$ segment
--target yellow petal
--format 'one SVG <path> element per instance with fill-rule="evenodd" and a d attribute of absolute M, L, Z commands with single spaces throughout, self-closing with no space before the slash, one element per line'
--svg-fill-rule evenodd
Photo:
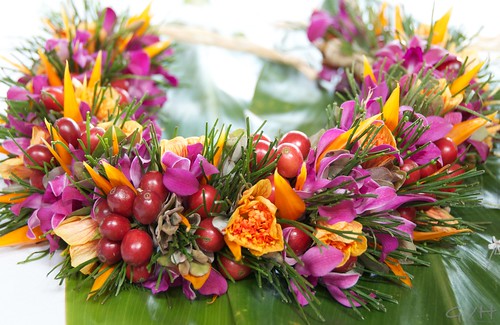
<path fill-rule="evenodd" d="M 275 204 L 278 210 L 280 217 L 285 219 L 292 220 L 296 220 L 300 218 L 305 211 L 306 207 L 305 203 L 292 188 L 285 178 L 283 178 L 276 170 L 274 174 L 275 192 Z"/>
<path fill-rule="evenodd" d="M 384 260 L 385 263 L 390 269 L 394 274 L 400 277 L 400 281 L 407 285 L 407 286 L 412 287 L 412 283 L 410 278 L 406 272 L 404 270 L 399 262 L 395 259 L 391 257 L 387 257 L 385 261 Z"/>
<path fill-rule="evenodd" d="M 484 125 L 490 121 L 487 120 L 493 120 L 497 114 L 496 112 L 486 116 L 487 119 L 480 117 L 464 121 L 454 125 L 453 127 L 447 135 L 457 146 L 465 141 L 475 132 Z"/>
<path fill-rule="evenodd" d="M 115 267 L 113 266 L 110 267 L 106 265 L 102 265 L 100 269 L 99 273 L 106 268 L 108 268 L 107 270 L 102 273 L 95 279 L 90 292 L 87 297 L 87 300 L 93 296 L 105 283 L 106 281 L 111 275 Z"/>
<path fill-rule="evenodd" d="M 8 233 L 0 237 L 0 247 L 34 244 L 45 240 L 47 239 L 41 237 L 43 234 L 39 227 L 36 227 L 32 230 L 35 235 L 35 239 L 30 239 L 27 235 L 29 229 L 27 225 L 22 227 Z"/>
<path fill-rule="evenodd" d="M 484 62 L 481 62 L 475 66 L 471 69 L 459 77 L 452 83 L 450 88 L 452 95 L 455 95 L 462 91 L 469 85 L 471 81 L 477 74 L 484 64 Z"/>
<path fill-rule="evenodd" d="M 388 26 L 388 21 L 385 15 L 385 11 L 387 6 L 387 2 L 383 2 L 380 9 L 378 16 L 378 24 L 376 21 L 375 32 L 375 33 L 377 36 L 382 34 L 383 30 Z"/>
<path fill-rule="evenodd" d="M 303 187 L 307 178 L 307 170 L 306 163 L 304 162 L 301 167 L 301 169 L 299 174 L 297 177 L 295 187 L 296 190 L 302 190 Z"/>
<path fill-rule="evenodd" d="M 112 188 L 122 185 L 128 186 L 130 188 L 137 194 L 137 190 L 135 188 L 121 171 L 117 168 L 104 161 L 102 163 L 103 166 Z"/>
<path fill-rule="evenodd" d="M 345 148 L 347 142 L 350 138 L 355 139 L 357 138 L 364 132 L 377 120 L 381 119 L 381 114 L 377 114 L 363 121 L 359 124 L 357 128 L 352 128 L 345 132 L 339 136 L 328 145 L 318 157 L 316 165 L 316 169 L 318 171 L 321 160 L 325 157 L 327 153 L 332 151 Z"/>
<path fill-rule="evenodd" d="M 117 136 L 115 128 L 115 126 L 112 126 L 112 144 L 113 154 L 114 156 L 118 155 L 119 151 L 118 139 Z"/>
<path fill-rule="evenodd" d="M 92 71 L 90 79 L 88 83 L 88 88 L 86 88 L 93 92 L 95 88 L 97 83 L 99 83 L 101 79 L 102 57 L 102 53 L 103 52 L 99 51 Z"/>
<path fill-rule="evenodd" d="M 402 20 L 401 9 L 399 5 L 395 7 L 395 37 L 397 40 L 401 40 L 403 39 L 405 35 L 404 28 L 402 22 Z"/>
<path fill-rule="evenodd" d="M 447 28 L 448 24 L 451 14 L 452 9 L 450 9 L 445 15 L 435 22 L 433 29 L 433 34 L 431 43 L 434 44 L 438 44 L 442 42 L 443 42 L 444 38 L 447 33 Z"/>
<path fill-rule="evenodd" d="M 370 76 L 370 77 L 375 84 L 377 84 L 377 81 L 375 77 L 371 66 L 366 57 L 366 56 L 363 55 L 363 78 L 366 78 L 366 76 Z"/>
<path fill-rule="evenodd" d="M 64 77 L 64 117 L 68 117 L 72 119 L 76 122 L 79 123 L 83 121 L 79 108 L 79 105 L 76 98 L 69 69 L 68 63 L 66 62 L 65 72 Z"/>
<path fill-rule="evenodd" d="M 397 85 L 386 102 L 382 110 L 382 113 L 385 123 L 390 130 L 393 131 L 395 130 L 398 124 L 399 115 L 400 101 L 400 88 L 399 83 Z"/>
<path fill-rule="evenodd" d="M 71 258 L 71 266 L 76 267 L 96 257 L 97 257 L 97 244 L 99 240 L 94 240 L 89 242 L 82 245 L 74 245 L 70 246 L 69 251 Z M 96 263 L 89 264 L 84 267 L 80 270 L 83 274 L 87 274 L 91 273 Z"/>
<path fill-rule="evenodd" d="M 54 229 L 54 233 L 61 238 L 70 245 L 81 245 L 93 240 L 97 237 L 99 233 L 98 228 L 98 223 L 93 219 L 89 217 L 74 216 L 65 220 Z"/>
<path fill-rule="evenodd" d="M 259 196 L 263 197 L 267 199 L 270 195 L 272 191 L 272 185 L 269 179 L 262 179 L 249 189 L 245 191 L 244 192 L 239 202 L 237 202 L 241 205 L 246 201 L 252 198 L 255 198 Z"/>
<path fill-rule="evenodd" d="M 229 239 L 228 235 L 226 234 L 224 237 L 225 242 L 228 247 L 233 255 L 235 260 L 236 261 L 240 261 L 242 257 L 241 246 L 235 242 Z"/>
<path fill-rule="evenodd" d="M 113 187 L 108 180 L 107 180 L 102 176 L 95 171 L 85 162 L 83 162 L 84 167 L 86 168 L 94 182 L 97 187 L 103 191 L 106 195 L 110 192 Z"/>
<path fill-rule="evenodd" d="M 20 157 L 16 157 L 14 158 L 6 159 L 0 163 L 0 176 L 4 179 L 10 179 L 14 175 L 22 179 L 26 179 L 30 177 L 33 172 L 30 168 L 26 167 L 22 158 Z M 6 202 L 9 203 L 11 202 Z"/>
<path fill-rule="evenodd" d="M 11 60 L 1 55 L 0 54 L 0 59 L 4 60 L 5 61 L 13 66 L 19 70 L 19 72 L 20 72 L 26 75 L 30 75 L 32 74 L 30 70 L 25 66 L 21 64 L 14 62 Z"/>
<path fill-rule="evenodd" d="M 149 57 L 151 58 L 157 55 L 165 50 L 171 43 L 170 39 L 165 41 L 160 41 L 150 45 L 144 48 L 144 50 Z"/>
<path fill-rule="evenodd" d="M 40 48 L 38 51 L 42 65 L 43 65 L 47 75 L 49 83 L 52 86 L 62 86 L 63 84 L 57 73 L 55 69 L 49 61 L 47 57 L 42 51 Z"/>
<path fill-rule="evenodd" d="M 72 175 L 71 171 L 70 170 L 64 161 L 59 155 L 46 140 L 42 139 L 42 141 L 43 143 L 52 154 L 56 160 L 60 165 L 66 173 L 68 175 Z"/>
<path fill-rule="evenodd" d="M 63 165 L 67 167 L 71 164 L 72 160 L 72 157 L 70 153 L 66 148 L 65 146 L 60 143 L 55 143 L 55 149 L 62 161 L 61 166 Z M 45 124 L 51 135 L 54 142 L 61 142 L 65 144 L 67 146 L 68 144 L 60 135 L 58 131 L 46 120 L 45 119 Z"/>
<path fill-rule="evenodd" d="M 215 166 L 218 166 L 220 162 L 222 156 L 222 152 L 228 135 L 226 130 L 226 132 L 221 131 L 221 133 L 218 139 L 216 146 L 216 152 L 214 155 L 212 164 Z"/>

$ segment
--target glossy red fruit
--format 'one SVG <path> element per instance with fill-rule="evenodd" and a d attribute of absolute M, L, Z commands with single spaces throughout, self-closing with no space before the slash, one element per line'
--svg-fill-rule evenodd
<path fill-rule="evenodd" d="M 30 185 L 36 188 L 43 190 L 45 189 L 45 187 L 43 183 L 43 178 L 45 175 L 46 174 L 42 171 L 33 169 L 29 178 L 30 182 Z"/>
<path fill-rule="evenodd" d="M 139 188 L 145 191 L 150 191 L 155 193 L 160 196 L 161 200 L 163 201 L 168 197 L 169 192 L 163 183 L 163 174 L 158 171 L 149 171 L 142 176 L 139 186 Z"/>
<path fill-rule="evenodd" d="M 443 166 L 449 164 L 453 163 L 457 158 L 458 154 L 458 149 L 454 142 L 449 138 L 442 138 L 438 140 L 433 143 L 438 147 L 441 152 L 441 154 L 443 162 Z"/>
<path fill-rule="evenodd" d="M 126 217 L 131 217 L 133 212 L 133 206 L 134 200 L 136 196 L 135 192 L 129 187 L 124 185 L 119 186 L 115 187 L 108 193 L 107 200 L 108 205 L 112 212 L 118 214 L 122 215 Z"/>
<path fill-rule="evenodd" d="M 120 242 L 112 241 L 106 238 L 101 238 L 97 245 L 97 256 L 100 261 L 108 265 L 112 265 L 117 263 L 117 262 L 121 261 L 121 253 L 120 246 L 121 246 Z"/>
<path fill-rule="evenodd" d="M 253 138 L 253 142 L 254 144 L 259 141 L 266 141 L 270 143 L 271 141 L 271 139 L 267 136 L 264 134 L 254 134 Z"/>
<path fill-rule="evenodd" d="M 207 252 L 216 252 L 221 250 L 225 246 L 224 238 L 222 234 L 218 229 L 214 227 L 212 222 L 213 218 L 207 218 L 202 220 L 198 228 L 195 233 L 196 236 L 200 236 L 196 240 L 199 247 L 203 250 Z"/>
<path fill-rule="evenodd" d="M 345 264 L 341 266 L 334 269 L 334 272 L 343 273 L 347 272 L 353 269 L 356 266 L 357 258 L 358 260 L 357 256 L 350 256 L 350 257 L 346 262 Z"/>
<path fill-rule="evenodd" d="M 136 266 L 126 265 L 126 276 L 128 280 L 134 283 L 141 283 L 145 281 L 150 277 L 152 272 L 148 271 L 147 267 L 147 264 Z"/>
<path fill-rule="evenodd" d="M 110 240 L 115 241 L 121 241 L 124 237 L 129 231 L 131 227 L 130 221 L 125 217 L 113 213 L 104 218 L 102 222 L 99 227 L 100 232 L 102 236 Z"/>
<path fill-rule="evenodd" d="M 158 215 L 162 207 L 162 201 L 158 195 L 148 190 L 139 193 L 135 198 L 133 204 L 133 214 L 136 220 L 141 224 L 148 225 L 152 223 L 157 220 Z"/>
<path fill-rule="evenodd" d="M 464 170 L 460 164 L 454 164 L 448 168 L 446 171 L 446 175 L 439 178 L 439 180 L 443 180 L 453 178 L 458 176 L 464 174 Z M 459 185 L 463 183 L 463 179 L 458 181 L 449 183 L 450 184 L 445 185 L 444 184 L 440 191 L 447 192 L 455 192 L 457 188 L 450 187 L 452 186 Z"/>
<path fill-rule="evenodd" d="M 305 233 L 305 232 L 298 228 L 293 226 L 291 226 L 286 229 L 290 229 L 286 239 L 288 245 L 294 252 L 298 256 L 304 254 L 307 249 L 311 246 L 312 242 L 312 238 Z"/>
<path fill-rule="evenodd" d="M 93 210 L 93 219 L 100 224 L 101 224 L 104 219 L 112 213 L 111 209 L 110 209 L 106 199 L 102 198 L 99 198 L 94 205 Z"/>
<path fill-rule="evenodd" d="M 131 98 L 130 95 L 127 90 L 123 89 L 124 88 L 115 87 L 117 88 L 113 88 L 118 94 L 120 96 L 119 105 L 125 105 L 131 102 Z"/>
<path fill-rule="evenodd" d="M 78 139 L 80 139 L 81 132 L 79 126 L 72 118 L 63 117 L 55 121 L 55 125 L 59 133 L 64 140 L 69 144 L 73 145 L 74 148 L 78 148 L 79 144 Z"/>
<path fill-rule="evenodd" d="M 228 279 L 232 278 L 237 281 L 246 278 L 251 273 L 252 269 L 245 265 L 238 263 L 235 261 L 224 256 L 220 256 L 219 270 L 224 277 Z"/>
<path fill-rule="evenodd" d="M 277 170 L 280 175 L 286 178 L 293 178 L 298 175 L 304 161 L 302 153 L 296 145 L 288 143 L 281 143 L 277 148 L 277 152 L 279 156 L 277 164 Z"/>
<path fill-rule="evenodd" d="M 408 185 L 416 183 L 421 177 L 420 170 L 415 168 L 419 167 L 417 163 L 410 159 L 406 159 L 400 169 L 406 172 L 407 174 L 404 184 L 404 185 Z"/>
<path fill-rule="evenodd" d="M 306 159 L 309 153 L 311 147 L 311 143 L 309 139 L 306 134 L 300 131 L 290 131 L 283 135 L 278 144 L 279 145 L 283 143 L 290 143 L 296 145 L 299 149 L 302 154 L 304 160 L 305 159 Z"/>
<path fill-rule="evenodd" d="M 254 144 L 255 160 L 255 166 L 252 166 L 252 169 L 255 170 L 262 168 L 268 165 L 274 161 L 277 157 L 276 149 L 275 147 L 271 147 L 271 143 L 268 141 L 260 139 L 257 143 Z M 267 159 L 265 158 L 267 154 Z"/>
<path fill-rule="evenodd" d="M 99 127 L 94 127 L 89 130 L 90 144 L 90 151 L 91 153 L 95 150 L 98 145 L 100 141 L 99 137 L 101 137 L 104 135 L 105 131 L 103 128 Z M 84 131 L 80 134 L 80 138 L 82 141 L 85 149 L 89 148 L 89 143 L 86 130 Z"/>
<path fill-rule="evenodd" d="M 414 222 L 416 217 L 416 209 L 413 207 L 401 207 L 396 210 L 399 212 L 400 216 L 412 222 Z"/>
<path fill-rule="evenodd" d="M 128 231 L 122 241 L 121 246 L 121 254 L 124 261 L 128 264 L 133 266 L 137 266 L 142 265 L 148 263 L 152 255 L 153 249 L 153 243 L 152 239 L 148 233 L 142 230 L 138 229 L 133 229 Z"/>
<path fill-rule="evenodd" d="M 437 166 L 434 162 L 434 164 L 431 163 L 420 169 L 420 175 L 421 179 L 432 175 L 433 174 L 438 170 Z"/>
<path fill-rule="evenodd" d="M 26 152 L 28 156 L 24 157 L 24 161 L 26 166 L 39 166 L 43 167 L 45 163 L 50 164 L 51 160 L 52 160 L 53 156 L 49 149 L 45 145 L 41 144 L 37 144 L 27 147 Z"/>
<path fill-rule="evenodd" d="M 126 90 L 128 90 L 130 85 L 130 82 L 126 79 L 118 79 L 111 81 L 111 84 L 113 88 L 120 88 Z"/>
<path fill-rule="evenodd" d="M 48 86 L 42 89 L 41 96 L 41 103 L 45 106 L 47 110 L 62 111 L 64 104 L 64 94 L 63 87 Z"/>
<path fill-rule="evenodd" d="M 273 174 L 266 177 L 271 183 L 271 193 L 267 199 L 273 203 L 275 203 L 275 189 L 274 176 Z"/>
<path fill-rule="evenodd" d="M 200 187 L 200 189 L 188 198 L 188 206 L 189 210 L 193 211 L 198 213 L 202 219 L 209 217 L 211 212 L 219 212 L 221 208 L 220 204 L 214 202 L 220 200 L 220 195 L 216 189 L 213 186 L 205 184 Z"/>

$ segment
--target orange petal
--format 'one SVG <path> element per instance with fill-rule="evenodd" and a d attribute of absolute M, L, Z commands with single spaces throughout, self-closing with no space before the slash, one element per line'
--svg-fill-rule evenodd
<path fill-rule="evenodd" d="M 379 130 L 369 145 L 370 145 L 370 149 L 371 148 L 382 145 L 389 145 L 393 147 L 393 148 L 397 148 L 396 141 L 393 134 L 389 129 L 386 124 L 382 124 L 379 122 L 377 121 L 373 124 L 379 125 L 381 124 L 381 126 Z M 395 158 L 393 154 L 385 154 L 385 155 L 372 159 L 368 160 L 361 165 L 365 168 L 370 168 L 379 166 L 383 166 L 387 163 Z M 364 137 L 359 141 L 363 141 Z"/>
<path fill-rule="evenodd" d="M 296 190 L 302 190 L 303 186 L 304 185 L 307 178 L 307 172 L 306 163 L 304 162 L 301 167 L 301 169 L 299 174 L 297 177 L 295 187 Z"/>
<path fill-rule="evenodd" d="M 113 187 L 108 180 L 107 180 L 102 176 L 91 168 L 86 162 L 83 162 L 84 165 L 97 187 L 103 191 L 106 195 L 110 192 Z"/>
<path fill-rule="evenodd" d="M 382 113 L 385 123 L 391 131 L 395 130 L 398 124 L 399 115 L 400 101 L 400 88 L 399 83 L 397 85 L 386 102 L 382 110 Z"/>
<path fill-rule="evenodd" d="M 234 257 L 235 261 L 240 261 L 242 257 L 241 246 L 233 241 L 230 240 L 226 234 L 224 237 L 224 239 L 226 244 L 230 250 Z"/>
<path fill-rule="evenodd" d="M 431 43 L 433 44 L 437 44 L 442 43 L 447 32 L 447 28 L 448 24 L 451 14 L 452 9 L 450 9 L 445 15 L 435 22 L 433 29 L 433 34 Z"/>
<path fill-rule="evenodd" d="M 189 221 L 184 215 L 180 214 L 179 214 L 181 217 L 181 223 L 185 225 L 186 227 L 186 232 L 189 232 L 191 228 L 191 225 Z"/>
<path fill-rule="evenodd" d="M 53 86 L 62 86 L 63 84 L 57 73 L 55 69 L 49 61 L 47 57 L 42 51 L 43 50 L 39 49 L 38 52 L 41 62 L 43 65 L 45 69 L 48 79 L 50 85 Z"/>
<path fill-rule="evenodd" d="M 201 288 L 204 285 L 208 278 L 210 274 L 211 270 L 202 276 L 197 277 L 190 274 L 183 275 L 184 279 L 188 280 L 193 286 L 194 289 L 197 290 Z"/>
<path fill-rule="evenodd" d="M 412 283 L 410 278 L 408 275 L 397 260 L 391 257 L 387 257 L 384 262 L 390 269 L 395 275 L 400 277 L 400 281 L 407 285 L 407 286 L 412 287 Z"/>
<path fill-rule="evenodd" d="M 51 152 L 54 157 L 58 162 L 66 173 L 68 175 L 72 175 L 71 171 L 70 170 L 63 159 L 61 157 L 52 147 L 46 140 L 42 139 L 42 141 L 50 152 Z"/>
<path fill-rule="evenodd" d="M 44 238 L 40 238 L 43 234 L 39 227 L 36 227 L 32 230 L 36 238 L 34 239 L 29 238 L 27 235 L 29 229 L 27 225 L 22 227 L 8 233 L 0 237 L 0 247 L 20 245 L 26 245 L 33 244 L 47 240 Z"/>
<path fill-rule="evenodd" d="M 366 56 L 363 55 L 363 80 L 366 76 L 370 76 L 370 77 L 375 84 L 377 84 L 377 81 L 375 77 L 371 66 L 366 57 Z"/>
<path fill-rule="evenodd" d="M 477 74 L 484 64 L 484 62 L 481 62 L 475 66 L 471 69 L 453 81 L 450 88 L 452 95 L 456 95 L 458 93 L 462 91 L 469 85 L 471 81 Z"/>
<path fill-rule="evenodd" d="M 413 240 L 416 241 L 427 241 L 429 240 L 438 241 L 444 237 L 466 232 L 472 232 L 472 230 L 468 229 L 455 229 L 448 227 L 443 231 L 438 231 L 424 232 L 414 231 L 413 234 Z"/>
<path fill-rule="evenodd" d="M 0 59 L 4 60 L 5 61 L 10 64 L 16 68 L 22 73 L 26 75 L 30 75 L 32 74 L 30 70 L 25 66 L 21 64 L 19 64 L 1 55 L 0 54 Z"/>
<path fill-rule="evenodd" d="M 0 153 L 3 154 L 8 155 L 9 153 L 8 151 L 4 149 L 4 147 L 0 145 Z"/>
<path fill-rule="evenodd" d="M 171 43 L 170 39 L 165 41 L 160 41 L 150 45 L 144 48 L 144 50 L 149 57 L 151 58 L 157 55 L 165 50 Z"/>
<path fill-rule="evenodd" d="M 95 280 L 87 297 L 87 300 L 93 296 L 105 283 L 106 281 L 111 275 L 115 267 L 114 265 L 110 267 L 106 265 L 102 265 L 99 271 L 100 272 L 106 268 L 108 268 L 108 269 L 99 275 Z"/>
<path fill-rule="evenodd" d="M 402 20 L 401 9 L 399 5 L 395 7 L 395 37 L 397 40 L 401 40 L 405 35 L 404 28 L 402 22 Z"/>
<path fill-rule="evenodd" d="M 63 162 L 61 165 L 68 166 L 70 165 L 72 161 L 72 157 L 70 153 L 66 148 L 65 146 L 59 143 L 55 143 L 55 149 L 58 154 Z M 53 141 L 59 141 L 63 143 L 68 147 L 68 143 L 62 138 L 57 130 L 46 120 L 45 119 L 45 124 L 49 132 L 52 136 Z"/>
<path fill-rule="evenodd" d="M 454 125 L 453 127 L 447 135 L 457 146 L 465 141 L 475 132 L 484 125 L 490 121 L 487 120 L 493 120 L 498 112 L 496 112 L 486 116 L 487 119 L 480 117 L 464 121 Z"/>
<path fill-rule="evenodd" d="M 65 72 L 64 77 L 64 117 L 68 117 L 72 119 L 76 122 L 79 123 L 83 121 L 79 108 L 79 105 L 76 98 L 74 88 L 72 82 L 71 76 L 69 70 L 68 63 L 66 62 Z"/>
<path fill-rule="evenodd" d="M 115 128 L 115 126 L 112 126 L 112 143 L 113 155 L 118 155 L 119 151 L 118 139 L 117 136 Z"/>
<path fill-rule="evenodd" d="M 327 153 L 331 151 L 345 148 L 347 142 L 350 138 L 354 139 L 357 138 L 371 126 L 375 121 L 380 119 L 381 115 L 380 113 L 362 121 L 357 128 L 352 128 L 345 132 L 339 136 L 329 144 L 319 156 L 317 160 L 316 170 L 318 170 L 321 160 L 325 157 Z"/>
<path fill-rule="evenodd" d="M 275 192 L 275 204 L 278 210 L 280 217 L 285 219 L 292 220 L 296 220 L 302 216 L 305 211 L 306 207 L 305 203 L 297 194 L 290 185 L 276 170 L 274 174 Z"/>
<path fill-rule="evenodd" d="M 101 78 L 102 58 L 102 53 L 103 52 L 99 51 L 91 74 L 90 80 L 89 80 L 87 89 L 91 90 L 89 91 L 94 91 L 96 84 L 100 82 Z"/>
<path fill-rule="evenodd" d="M 13 193 L 5 194 L 0 196 L 0 203 L 4 203 L 11 204 L 19 203 L 24 201 L 30 193 L 26 192 L 16 192 L 18 193 Z"/>
<path fill-rule="evenodd" d="M 128 186 L 130 188 L 137 194 L 137 190 L 135 188 L 121 171 L 117 168 L 104 161 L 102 163 L 103 166 L 110 183 L 112 188 L 122 185 Z"/>
<path fill-rule="evenodd" d="M 87 216 L 74 216 L 66 219 L 62 222 L 54 229 L 54 233 L 65 241 L 69 245 L 82 245 L 96 238 L 99 234 L 98 228 L 99 226 L 97 222 L 93 219 Z"/>
<path fill-rule="evenodd" d="M 384 28 L 388 26 L 388 21 L 385 15 L 385 11 L 387 6 L 387 2 L 383 2 L 380 9 L 378 16 L 378 21 L 379 23 L 380 24 L 375 26 L 375 33 L 377 36 L 383 33 Z"/>

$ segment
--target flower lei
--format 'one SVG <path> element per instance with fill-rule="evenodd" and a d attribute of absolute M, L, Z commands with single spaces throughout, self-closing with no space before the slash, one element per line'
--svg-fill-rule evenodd
<path fill-rule="evenodd" d="M 0 246 L 17 245 L 48 241 L 50 253 L 62 248 L 66 258 L 57 277 L 64 278 L 79 272 L 95 280 L 88 297 L 99 299 L 120 291 L 124 285 L 141 285 L 155 294 L 179 285 L 190 300 L 198 294 L 219 296 L 227 291 L 227 280 L 236 281 L 252 274 L 260 281 L 268 280 L 285 300 L 303 305 L 317 304 L 316 287 L 324 286 L 335 300 L 347 307 L 370 306 L 379 310 L 387 296 L 357 285 L 361 278 L 375 274 L 379 279 L 394 280 L 410 288 L 413 284 L 403 264 L 426 265 L 417 246 L 426 241 L 446 240 L 454 242 L 471 231 L 470 226 L 453 217 L 448 207 L 475 203 L 475 177 L 481 174 L 474 166 L 486 160 L 499 124 L 495 113 L 488 103 L 493 94 L 480 76 L 484 64 L 448 51 L 455 40 L 446 32 L 449 13 L 435 23 L 432 29 L 422 27 L 416 32 L 404 23 L 397 9 L 394 30 L 389 27 L 383 6 L 376 21 L 366 25 L 355 22 L 361 12 L 341 1 L 338 13 L 314 12 L 306 35 L 323 51 L 325 65 L 320 77 L 329 81 L 338 74 L 334 105 L 328 109 L 328 126 L 310 138 L 295 130 L 274 141 L 261 132 L 214 126 L 202 137 L 163 139 L 154 115 L 167 99 L 156 77 L 173 87 L 178 83 L 165 67 L 172 55 L 169 44 L 151 31 L 149 7 L 137 16 L 120 20 L 111 8 L 96 11 L 91 21 L 79 21 L 75 13 L 63 12 L 62 22 L 47 21 L 51 36 L 34 55 L 39 57 L 31 66 L 13 63 L 22 75 L 17 80 L 5 79 L 10 86 L 7 96 L 8 107 L 3 121 L 1 150 L 7 157 L 0 163 L 0 171 L 6 185 L 1 196 Z M 333 64 L 328 49 L 339 41 L 360 46 L 366 55 L 352 71 Z"/>

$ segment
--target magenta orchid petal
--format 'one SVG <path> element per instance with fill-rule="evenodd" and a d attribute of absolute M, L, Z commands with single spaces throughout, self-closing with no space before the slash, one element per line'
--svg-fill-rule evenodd
<path fill-rule="evenodd" d="M 224 294 L 227 292 L 228 286 L 226 279 L 216 270 L 213 268 L 211 268 L 209 277 L 200 289 L 198 290 L 200 294 L 205 295 L 217 295 L 219 296 Z"/>
<path fill-rule="evenodd" d="M 400 195 L 393 199 L 384 206 L 388 210 L 393 210 L 398 208 L 404 204 L 410 202 L 434 202 L 437 200 L 433 198 L 432 197 L 419 194 L 420 195 L 414 194 L 410 194 L 406 195 Z"/>
<path fill-rule="evenodd" d="M 327 289 L 332 297 L 338 302 L 344 306 L 347 307 L 352 307 L 353 304 L 356 308 L 361 306 L 361 304 L 354 300 L 349 300 L 345 294 L 342 290 L 335 286 L 327 286 Z"/>
<path fill-rule="evenodd" d="M 192 287 L 190 282 L 186 280 L 183 279 L 182 282 L 182 290 L 184 294 L 189 300 L 193 300 L 196 299 L 196 294 Z"/>
<path fill-rule="evenodd" d="M 19 216 L 20 213 L 22 208 L 37 209 L 41 207 L 42 205 L 42 201 L 43 195 L 39 193 L 34 193 L 29 196 L 22 202 L 13 205 L 11 209 L 11 210 L 15 215 Z"/>
<path fill-rule="evenodd" d="M 327 30 L 330 25 L 332 24 L 333 20 L 329 13 L 325 11 L 314 11 L 311 17 L 311 22 L 307 30 L 308 39 L 312 42 L 319 38 L 323 37 Z"/>
<path fill-rule="evenodd" d="M 462 122 L 462 113 L 460 112 L 450 112 L 445 115 L 444 118 L 447 122 L 453 125 L 457 124 L 461 122 Z"/>
<path fill-rule="evenodd" d="M 28 90 L 24 88 L 15 86 L 13 86 L 8 89 L 7 94 L 7 100 L 14 101 L 27 101 L 32 96 Z"/>
<path fill-rule="evenodd" d="M 397 197 L 396 191 L 391 187 L 385 186 L 381 186 L 372 193 L 377 196 L 374 198 L 366 198 L 365 202 L 360 206 L 356 208 L 356 212 L 359 214 L 366 211 L 378 212 L 386 209 L 386 205 Z"/>
<path fill-rule="evenodd" d="M 383 262 L 391 252 L 397 249 L 399 245 L 399 242 L 397 238 L 389 234 L 383 233 L 379 233 L 375 234 L 376 237 L 378 242 L 382 245 L 382 248 L 380 257 L 380 261 Z"/>
<path fill-rule="evenodd" d="M 328 146 L 334 140 L 343 133 L 346 132 L 343 130 L 335 128 L 326 131 L 321 137 L 319 141 L 317 146 L 317 150 L 318 154 L 323 152 Z"/>
<path fill-rule="evenodd" d="M 5 150 L 12 154 L 20 156 L 24 154 L 23 151 L 27 149 L 30 145 L 30 139 L 26 138 L 16 138 L 14 139 L 8 139 L 3 142 L 2 145 Z M 20 149 L 22 148 L 23 150 Z"/>
<path fill-rule="evenodd" d="M 419 165 L 424 165 L 431 162 L 433 159 L 438 158 L 439 163 L 442 163 L 441 151 L 434 143 L 430 142 L 431 143 L 428 143 L 426 147 L 422 148 L 411 156 L 411 159 Z M 412 149 L 411 147 L 410 150 Z"/>
<path fill-rule="evenodd" d="M 166 165 L 168 169 L 169 168 L 173 168 L 180 169 L 189 170 L 191 166 L 191 163 L 189 159 L 177 155 L 172 152 L 167 152 L 163 155 L 162 159 L 162 163 Z"/>
<path fill-rule="evenodd" d="M 307 250 L 301 257 L 301 259 L 304 265 L 296 264 L 296 270 L 301 274 L 307 276 L 311 275 L 316 277 L 320 277 L 325 275 L 330 272 L 336 267 L 340 264 L 343 259 L 343 253 L 336 248 L 328 246 L 324 246 L 320 247 L 314 246 Z"/>
<path fill-rule="evenodd" d="M 435 141 L 446 136 L 449 132 L 452 129 L 453 125 L 443 118 L 438 116 L 430 116 L 426 118 L 426 119 L 430 128 L 417 140 L 416 145 L 422 145 L 428 142 Z"/>
<path fill-rule="evenodd" d="M 201 176 L 203 173 L 205 176 L 209 176 L 215 174 L 219 172 L 217 168 L 208 162 L 203 156 L 199 154 L 195 159 L 191 167 L 191 172 L 197 177 Z"/>
<path fill-rule="evenodd" d="M 294 280 L 292 279 L 291 278 L 290 285 L 290 290 L 293 291 L 296 297 L 297 301 L 301 306 L 305 306 L 309 304 L 309 301 L 297 287 Z M 313 294 L 315 293 L 313 292 L 312 292 Z"/>
<path fill-rule="evenodd" d="M 135 187 L 139 187 L 140 182 L 142 177 L 142 171 L 141 160 L 139 157 L 135 157 L 132 161 L 130 169 L 130 179 Z"/>
<path fill-rule="evenodd" d="M 353 287 L 358 281 L 360 277 L 360 274 L 354 271 L 347 271 L 349 272 L 341 273 L 331 272 L 322 277 L 323 283 L 326 285 L 335 286 L 341 289 L 347 289 Z"/>
<path fill-rule="evenodd" d="M 351 222 L 357 217 L 356 212 L 354 208 L 354 204 L 352 200 L 344 200 L 339 203 L 333 206 L 323 206 L 318 208 L 319 215 L 328 218 L 327 222 L 330 224 L 334 224 L 342 221 L 347 222 Z"/>
<path fill-rule="evenodd" d="M 150 67 L 150 63 L 151 65 L 150 59 L 146 52 L 142 50 L 138 50 L 136 51 L 132 51 L 128 52 L 129 56 L 129 60 L 128 69 L 134 74 L 140 76 L 147 76 L 149 73 Z"/>
<path fill-rule="evenodd" d="M 350 129 L 353 123 L 355 112 L 356 103 L 354 100 L 350 100 L 341 104 L 340 108 L 341 110 L 341 115 L 340 126 L 342 130 L 346 130 Z"/>
<path fill-rule="evenodd" d="M 199 183 L 197 179 L 190 171 L 178 168 L 167 168 L 164 173 L 163 178 L 163 182 L 165 186 L 169 191 L 181 196 L 185 196 L 194 194 L 199 188 Z"/>
<path fill-rule="evenodd" d="M 117 16 L 115 12 L 110 8 L 109 7 L 104 10 L 104 17 L 102 25 L 102 28 L 109 34 L 112 30 L 117 20 Z"/>
<path fill-rule="evenodd" d="M 476 150 L 478 153 L 480 157 L 482 162 L 486 161 L 487 158 L 489 154 L 490 149 L 487 144 L 481 141 L 471 140 L 473 139 L 468 139 L 466 142 L 471 144 Z"/>
<path fill-rule="evenodd" d="M 41 93 L 42 89 L 48 86 L 48 80 L 47 76 L 43 75 L 38 75 L 32 78 L 33 94 L 37 94 L 38 95 Z"/>

